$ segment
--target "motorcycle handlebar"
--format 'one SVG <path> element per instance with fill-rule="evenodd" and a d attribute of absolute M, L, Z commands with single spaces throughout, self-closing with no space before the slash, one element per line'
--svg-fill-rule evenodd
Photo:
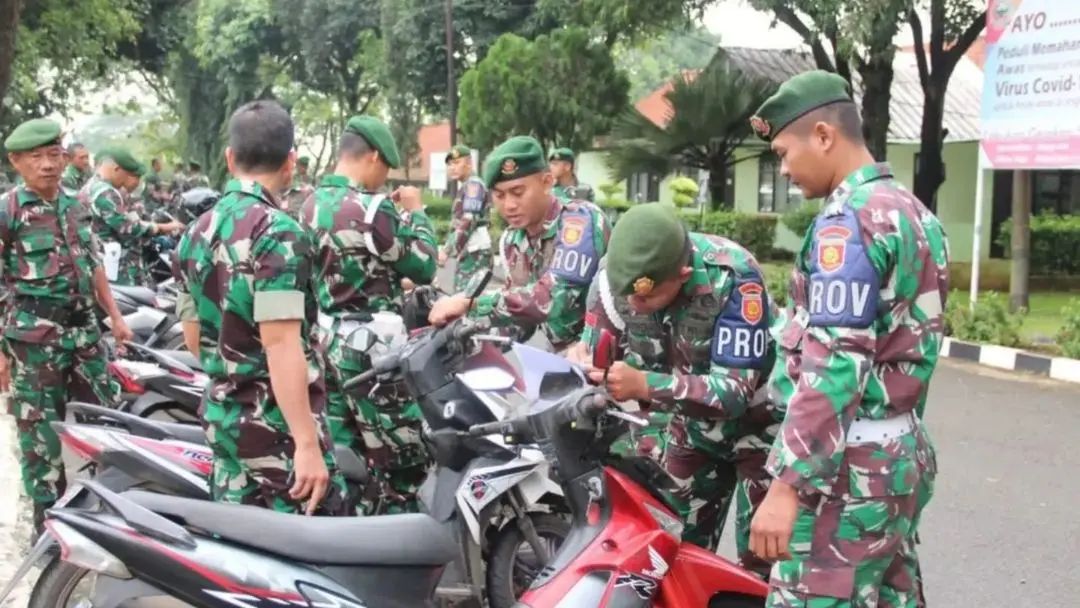
<path fill-rule="evenodd" d="M 561 406 L 556 420 L 557 424 L 568 424 L 583 418 L 593 417 L 601 414 L 607 409 L 608 399 L 604 393 L 597 392 L 588 395 L 584 398 L 574 403 L 568 403 Z M 528 416 L 516 418 L 471 426 L 467 431 L 470 436 L 483 436 L 493 434 L 511 434 L 525 432 L 528 428 Z"/>

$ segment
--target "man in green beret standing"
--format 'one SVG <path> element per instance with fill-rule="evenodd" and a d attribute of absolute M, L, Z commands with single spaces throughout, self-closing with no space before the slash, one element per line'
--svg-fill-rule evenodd
<path fill-rule="evenodd" d="M 817 70 L 792 77 L 759 108 L 750 125 L 781 159 L 781 170 L 809 199 L 826 198 L 825 206 L 808 231 L 792 275 L 789 303 L 774 331 L 779 343 L 778 358 L 770 383 L 771 393 L 786 414 L 766 467 L 775 480 L 752 523 L 751 548 L 765 560 L 778 560 L 772 572 L 769 606 L 914 606 L 920 603 L 920 577 L 914 538 L 920 513 L 931 493 L 937 463 L 921 418 L 941 343 L 948 278 L 946 237 L 938 218 L 895 180 L 889 165 L 876 163 L 864 144 L 860 116 L 843 77 Z"/>
<path fill-rule="evenodd" d="M 622 357 L 607 370 L 589 369 L 591 380 L 603 384 L 617 401 L 637 400 L 645 410 L 673 413 L 662 458 L 663 465 L 679 485 L 672 498 L 687 525 L 683 538 L 715 551 L 733 495 L 737 501 L 737 546 L 742 564 L 766 575 L 769 567 L 749 551 L 750 519 L 765 495 L 770 479 L 763 466 L 778 424 L 764 390 L 774 357 L 769 332 L 771 301 L 765 289 L 762 270 L 751 253 L 737 243 L 721 237 L 688 232 L 671 206 L 657 204 L 633 206 L 614 227 L 604 267 L 594 280 L 581 344 L 570 352 L 570 359 L 588 364 L 586 353 L 606 330 L 617 340 Z"/>
<path fill-rule="evenodd" d="M 549 157 L 550 170 L 555 180 L 553 194 L 559 199 L 564 201 L 573 200 L 582 200 L 594 202 L 595 196 L 592 186 L 578 181 L 575 171 L 575 153 L 569 148 L 564 147 L 553 150 Z"/>
<path fill-rule="evenodd" d="M 326 398 L 323 354 L 311 337 L 317 322 L 318 307 L 311 280 L 313 261 L 311 235 L 280 208 L 277 196 L 291 181 L 295 162 L 293 122 L 288 113 L 274 101 L 253 101 L 238 108 L 229 120 L 226 162 L 233 179 L 227 183 L 222 198 L 184 233 L 178 246 L 173 270 L 179 292 L 177 307 L 188 349 L 198 354 L 209 380 L 200 405 L 213 458 L 211 497 L 217 501 L 255 505 L 290 513 L 351 515 L 344 479 L 337 471 L 325 419 Z"/>
<path fill-rule="evenodd" d="M 459 182 L 458 194 L 452 209 L 452 228 L 439 257 L 440 266 L 444 264 L 448 258 L 454 258 L 456 263 L 453 292 L 464 292 L 471 278 L 482 274 L 492 267 L 492 241 L 488 228 L 490 213 L 487 188 L 479 177 L 473 175 L 471 149 L 464 145 L 456 145 L 447 155 L 445 160 L 449 178 Z"/>
<path fill-rule="evenodd" d="M 507 227 L 500 241 L 501 263 L 506 273 L 504 289 L 483 295 L 472 301 L 465 293 L 448 297 L 434 303 L 429 319 L 433 324 L 441 325 L 467 314 L 488 318 L 497 326 L 512 327 L 518 339 L 526 339 L 539 327 L 555 350 L 563 350 L 579 337 L 584 322 L 586 293 L 602 257 L 606 252 L 611 227 L 604 213 L 592 203 L 576 200 L 564 203 L 552 195 L 553 177 L 547 166 L 540 144 L 533 137 L 517 136 L 503 143 L 490 154 L 484 169 L 484 183 L 490 190 L 494 206 L 506 221 Z"/>
<path fill-rule="evenodd" d="M 67 150 L 68 163 L 62 175 L 61 184 L 68 192 L 69 196 L 74 196 L 86 183 L 92 175 L 89 151 L 82 143 L 72 143 Z"/>
<path fill-rule="evenodd" d="M 94 232 L 103 243 L 105 270 L 109 281 L 128 286 L 152 285 L 152 280 L 145 266 L 143 258 L 143 248 L 148 246 L 153 236 L 178 232 L 185 226 L 175 220 L 167 223 L 156 223 L 144 220 L 132 199 L 132 195 L 138 187 L 146 168 L 125 148 L 116 145 L 98 153 L 99 165 L 95 176 L 87 183 L 79 194 L 80 198 L 89 209 Z"/>
<path fill-rule="evenodd" d="M 388 126 L 372 116 L 354 116 L 348 121 L 338 148 L 338 161 L 333 174 L 324 177 L 300 210 L 301 222 L 315 237 L 313 283 L 319 306 L 318 336 L 327 353 L 328 420 L 335 444 L 351 447 L 368 465 L 380 487 L 372 487 L 360 506 L 366 514 L 418 511 L 416 493 L 425 476 L 429 458 L 421 440 L 422 418 L 418 404 L 397 393 L 394 386 L 378 387 L 374 393 L 362 388 L 346 393 L 341 389 L 343 382 L 367 369 L 367 363 L 347 348 L 344 340 L 375 312 L 401 313 L 403 278 L 418 284 L 430 284 L 436 270 L 436 240 L 433 227 L 423 210 L 420 192 L 414 187 L 401 187 L 388 196 L 377 193 L 385 184 L 390 169 L 399 167 L 402 159 Z"/>
<path fill-rule="evenodd" d="M 11 361 L 12 413 L 16 419 L 22 476 L 25 490 L 33 502 L 35 525 L 40 528 L 45 510 L 65 491 L 65 475 L 59 439 L 50 424 L 64 419 L 66 402 L 78 400 L 112 406 L 116 396 L 106 371 L 106 361 L 93 309 L 95 300 L 110 316 L 113 336 L 121 343 L 133 337 L 116 307 L 101 265 L 97 242 L 85 217 L 85 209 L 60 186 L 64 152 L 60 144 L 61 127 L 51 120 L 37 119 L 20 124 L 4 141 L 9 160 L 24 182 L 4 195 L 0 201 L 0 278 L 10 291 L 3 312 L 3 354 L 0 358 L 0 377 Z"/>

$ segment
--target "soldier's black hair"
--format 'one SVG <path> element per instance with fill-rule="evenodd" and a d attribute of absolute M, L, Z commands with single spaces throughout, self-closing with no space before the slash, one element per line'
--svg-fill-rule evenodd
<path fill-rule="evenodd" d="M 233 161 L 239 169 L 256 173 L 269 173 L 279 170 L 287 161 L 294 146 L 294 124 L 288 112 L 279 104 L 270 100 L 259 100 L 245 104 L 235 111 L 229 121 L 229 146 L 232 151 Z"/>
<path fill-rule="evenodd" d="M 360 134 L 348 132 L 343 133 L 340 140 L 338 154 L 340 158 L 356 158 L 370 153 L 374 149 L 368 141 Z"/>
<path fill-rule="evenodd" d="M 817 109 L 809 113 L 798 121 L 799 127 L 808 134 L 811 127 L 818 122 L 824 122 L 835 126 L 843 136 L 854 143 L 864 143 L 863 123 L 858 106 L 852 102 L 837 102 Z"/>

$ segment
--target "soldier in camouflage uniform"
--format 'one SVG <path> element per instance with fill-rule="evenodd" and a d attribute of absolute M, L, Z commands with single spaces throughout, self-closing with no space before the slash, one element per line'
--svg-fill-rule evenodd
<path fill-rule="evenodd" d="M 228 183 L 220 201 L 194 223 L 181 240 L 173 266 L 179 292 L 177 306 L 188 348 L 197 353 L 210 381 L 201 403 L 204 424 L 214 459 L 211 486 L 213 500 L 264 506 L 282 512 L 319 512 L 331 515 L 352 514 L 343 477 L 337 472 L 324 416 L 325 396 L 323 356 L 310 337 L 317 320 L 317 304 L 311 287 L 312 247 L 309 233 L 283 211 L 272 193 L 281 191 L 292 177 L 294 126 L 288 114 L 275 102 L 257 101 L 239 107 L 230 120 L 226 157 L 233 180 Z"/>
<path fill-rule="evenodd" d="M 781 158 L 783 173 L 799 184 L 806 198 L 826 198 L 825 206 L 807 233 L 793 270 L 789 304 L 774 332 L 781 347 L 769 388 L 786 414 L 766 466 L 775 479 L 752 524 L 751 548 L 764 559 L 781 559 L 773 568 L 768 607 L 904 607 L 920 605 L 920 579 L 914 536 L 922 507 L 928 502 L 937 468 L 932 446 L 921 420 L 929 384 L 941 346 L 948 277 L 946 236 L 938 219 L 895 180 L 887 164 L 877 164 L 863 143 L 860 117 L 843 77 L 816 70 L 793 77 L 762 105 L 750 124 Z"/>
<path fill-rule="evenodd" d="M 59 439 L 49 423 L 65 419 L 65 404 L 73 399 L 113 406 L 116 393 L 106 371 L 106 359 L 93 311 L 95 299 L 110 316 L 114 336 L 119 343 L 130 339 L 132 335 L 114 303 L 101 267 L 98 249 L 83 207 L 60 187 L 63 152 L 59 142 L 61 127 L 51 120 L 37 119 L 20 124 L 4 142 L 10 161 L 24 179 L 24 184 L 7 192 L 0 201 L 0 276 L 9 295 L 3 310 L 3 353 L 0 368 L 12 363 L 11 413 L 16 419 L 22 476 L 26 493 L 34 503 L 35 525 L 40 528 L 44 512 L 64 491 L 66 481 Z"/>
<path fill-rule="evenodd" d="M 190 161 L 188 165 L 188 173 L 184 182 L 184 192 L 197 188 L 210 188 L 211 186 L 209 179 L 201 170 L 201 166 L 198 162 Z"/>
<path fill-rule="evenodd" d="M 671 500 L 687 523 L 683 539 L 716 551 L 731 498 L 737 496 L 737 545 L 742 562 L 766 576 L 769 566 L 749 553 L 749 523 L 755 508 L 764 497 L 770 479 L 763 466 L 778 423 L 763 391 L 773 358 L 769 338 L 770 300 L 763 284 L 763 274 L 754 257 L 740 245 L 720 237 L 687 232 L 672 207 L 657 204 L 636 206 L 623 216 L 613 231 L 605 267 L 596 277 L 581 344 L 593 346 L 603 330 L 611 333 L 620 343 L 623 358 L 608 370 L 589 369 L 591 380 L 606 384 L 613 398 L 620 401 L 637 400 L 647 410 L 659 409 L 675 414 L 668 428 L 670 439 L 663 452 L 662 464 L 679 485 Z"/>
<path fill-rule="evenodd" d="M 99 153 L 100 164 L 94 177 L 87 183 L 79 194 L 80 199 L 90 212 L 93 231 L 102 242 L 107 256 L 111 246 L 121 248 L 119 265 L 114 276 L 108 267 L 109 280 L 120 285 L 139 286 L 153 284 L 143 259 L 143 249 L 148 246 L 153 236 L 175 232 L 184 229 L 180 222 L 156 223 L 144 220 L 145 210 L 130 193 L 137 192 L 145 167 L 134 158 L 128 150 L 120 147 L 111 147 Z"/>
<path fill-rule="evenodd" d="M 473 301 L 461 294 L 442 299 L 434 304 L 429 318 L 433 324 L 440 325 L 466 314 L 489 318 L 494 325 L 506 327 L 519 339 L 526 339 L 539 327 L 555 350 L 562 350 L 578 339 L 583 328 L 586 293 L 607 246 L 610 230 L 608 219 L 598 207 L 585 201 L 562 202 L 552 195 L 553 178 L 547 167 L 540 144 L 532 137 L 513 137 L 495 149 L 489 157 L 484 170 L 485 185 L 491 190 L 493 203 L 508 225 L 500 241 L 501 263 L 507 273 L 503 289 L 482 295 Z"/>
<path fill-rule="evenodd" d="M 66 189 L 69 196 L 75 196 L 92 176 L 89 152 L 83 144 L 74 143 L 66 150 L 69 161 L 63 172 L 61 180 L 61 186 Z"/>
<path fill-rule="evenodd" d="M 423 211 L 420 193 L 414 187 L 401 188 L 389 196 L 375 193 L 384 186 L 389 169 L 400 167 L 400 154 L 388 127 L 373 117 L 357 116 L 349 120 L 341 140 L 335 173 L 324 177 L 315 192 L 301 207 L 301 223 L 313 233 L 315 245 L 313 282 L 319 305 L 319 338 L 327 353 L 328 420 L 335 444 L 348 446 L 358 453 L 380 484 L 371 484 L 361 506 L 365 514 L 419 511 L 416 492 L 424 478 L 429 459 L 421 438 L 422 417 L 418 404 L 409 400 L 406 392 L 392 385 L 379 386 L 373 394 L 367 386 L 347 395 L 340 388 L 346 380 L 366 370 L 369 363 L 345 346 L 346 337 L 361 324 L 353 318 L 381 311 L 401 314 L 402 277 L 423 285 L 431 282 L 436 268 L 436 242 L 432 224 Z"/>
<path fill-rule="evenodd" d="M 285 194 L 285 210 L 295 218 L 299 219 L 302 205 L 310 198 L 315 189 L 307 173 L 308 168 L 310 161 L 308 157 L 300 157 L 297 162 L 297 171 L 288 189 Z"/>
<path fill-rule="evenodd" d="M 450 178 L 459 182 L 459 190 L 452 209 L 452 226 L 446 242 L 439 256 L 441 266 L 449 257 L 456 260 L 455 276 L 452 290 L 456 293 L 465 292 L 471 278 L 481 275 L 492 267 L 492 243 L 488 227 L 490 215 L 487 192 L 482 180 L 473 174 L 471 151 L 468 146 L 457 145 L 448 153 L 445 160 Z"/>
<path fill-rule="evenodd" d="M 558 148 L 549 155 L 550 169 L 555 179 L 553 194 L 560 200 L 566 201 L 573 200 L 582 200 L 594 202 L 595 194 L 591 185 L 579 182 L 575 172 L 575 154 L 570 148 Z"/>

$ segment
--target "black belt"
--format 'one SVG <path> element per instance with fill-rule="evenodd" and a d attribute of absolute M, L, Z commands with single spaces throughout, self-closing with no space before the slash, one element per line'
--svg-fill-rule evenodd
<path fill-rule="evenodd" d="M 87 309 L 79 308 L 77 303 L 67 302 L 55 302 L 43 299 L 21 297 L 16 299 L 15 306 L 18 310 L 63 326 L 77 326 L 86 325 L 91 319 L 91 312 Z"/>

